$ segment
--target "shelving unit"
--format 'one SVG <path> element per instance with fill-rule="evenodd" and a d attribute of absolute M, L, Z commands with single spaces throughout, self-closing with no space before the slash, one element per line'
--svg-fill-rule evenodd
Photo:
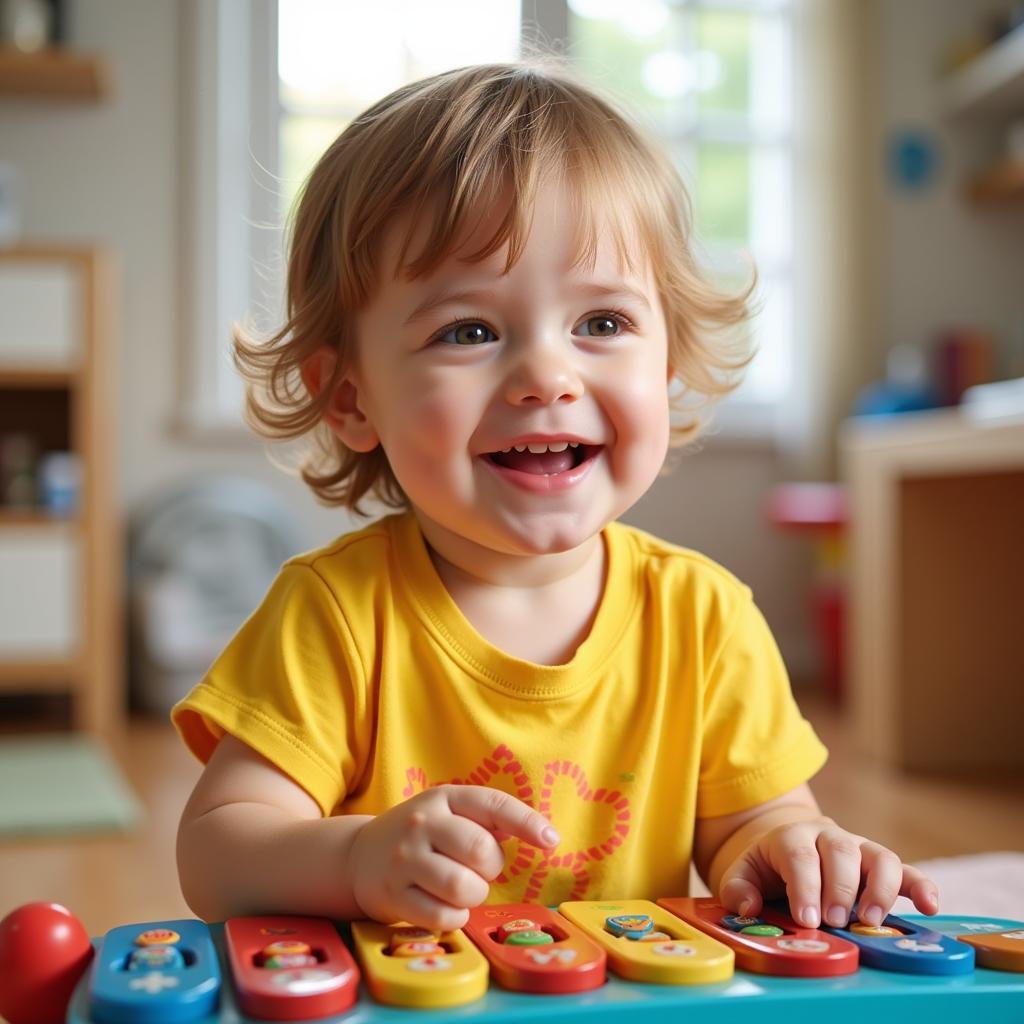
<path fill-rule="evenodd" d="M 73 726 L 102 736 L 119 732 L 124 715 L 123 646 L 120 601 L 122 566 L 113 479 L 115 461 L 113 415 L 116 382 L 114 373 L 111 270 L 106 256 L 95 248 L 0 249 L 0 435 L 21 434 L 33 440 L 38 451 L 66 451 L 76 456 L 82 471 L 77 505 L 70 514 L 56 515 L 37 505 L 25 507 L 0 506 L 0 693 L 67 693 L 71 696 Z"/>
<path fill-rule="evenodd" d="M 944 84 L 942 98 L 943 107 L 950 118 L 959 123 L 985 123 L 995 126 L 1008 122 L 1014 117 L 1024 117 L 1024 25 L 1005 36 L 948 78 Z M 1024 202 L 1024 158 L 1005 158 L 982 170 L 967 183 L 967 194 L 974 204 L 985 205 Z"/>
<path fill-rule="evenodd" d="M 13 48 L 0 46 L 0 96 L 11 97 L 46 98 L 96 102 L 103 98 L 110 89 L 110 74 L 106 63 L 96 57 L 56 48 L 30 54 L 23 53 Z"/>

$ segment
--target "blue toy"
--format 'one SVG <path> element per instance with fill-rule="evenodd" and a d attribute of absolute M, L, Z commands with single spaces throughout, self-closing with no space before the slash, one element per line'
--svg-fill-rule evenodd
<path fill-rule="evenodd" d="M 858 945 L 861 965 L 900 973 L 935 975 L 951 975 L 970 974 L 975 968 L 975 953 L 972 947 L 948 937 L 934 930 L 893 915 L 887 916 L 880 926 L 871 926 L 859 920 L 854 913 L 845 928 L 823 926 L 823 930 Z"/>
<path fill-rule="evenodd" d="M 196 920 L 175 921 L 121 926 L 107 932 L 97 951 L 88 986 L 88 1019 L 99 1024 L 174 1024 L 201 1019 L 217 1012 L 221 985 L 221 976 L 217 954 L 208 925 Z"/>

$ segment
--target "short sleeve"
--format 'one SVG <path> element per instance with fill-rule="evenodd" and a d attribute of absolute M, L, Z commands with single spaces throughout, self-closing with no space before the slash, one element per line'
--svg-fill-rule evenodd
<path fill-rule="evenodd" d="M 811 778 L 827 760 L 827 751 L 797 707 L 782 659 L 764 617 L 748 597 L 735 611 L 733 620 L 723 625 L 723 639 L 714 654 L 705 683 L 701 760 L 696 812 L 698 817 L 714 817 L 745 810 L 785 793 Z"/>
<path fill-rule="evenodd" d="M 308 792 L 328 816 L 358 780 L 368 745 L 366 685 L 347 624 L 332 592 L 311 566 L 293 562 L 285 566 L 256 610 L 218 658 L 202 681 L 171 712 L 172 720 L 189 749 L 205 764 L 220 738 L 228 732 L 264 756 Z"/>

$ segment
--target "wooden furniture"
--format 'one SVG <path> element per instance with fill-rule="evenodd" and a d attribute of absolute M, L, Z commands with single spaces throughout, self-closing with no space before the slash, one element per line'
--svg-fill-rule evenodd
<path fill-rule="evenodd" d="M 112 329 L 111 273 L 106 257 L 94 248 L 0 250 L 0 440 L 20 436 L 39 452 L 67 452 L 74 456 L 82 475 L 75 509 L 59 515 L 31 498 L 16 507 L 0 505 L 0 692 L 65 692 L 71 695 L 73 725 L 99 735 L 118 732 L 123 720 L 123 649 L 120 604 L 122 565 L 113 478 L 116 455 L 113 415 L 116 399 Z"/>
<path fill-rule="evenodd" d="M 1021 725 L 1024 720 L 1024 418 L 983 421 L 957 409 L 938 412 L 853 420 L 844 425 L 840 443 L 849 501 L 849 573 L 848 698 L 855 739 L 861 751 L 895 768 L 966 775 L 1006 770 L 1019 772 L 1024 765 Z"/>
<path fill-rule="evenodd" d="M 105 62 L 94 56 L 80 54 L 60 48 L 52 48 L 36 53 L 26 54 L 9 47 L 0 47 L 0 97 L 42 98 L 94 102 L 100 100 L 109 91 L 110 83 L 109 69 Z"/>

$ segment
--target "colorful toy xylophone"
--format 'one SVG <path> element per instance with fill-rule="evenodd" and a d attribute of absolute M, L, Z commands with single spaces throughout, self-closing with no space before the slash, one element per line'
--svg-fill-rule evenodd
<path fill-rule="evenodd" d="M 713 900 L 681 898 L 660 901 L 572 902 L 555 911 L 526 904 L 476 907 L 464 931 L 438 935 L 419 929 L 360 921 L 341 932 L 326 920 L 300 917 L 239 918 L 209 927 L 197 921 L 154 922 L 112 929 L 98 944 L 91 968 L 81 977 L 66 1014 L 69 1024 L 231 1024 L 244 1020 L 341 1020 L 360 1024 L 411 1018 L 407 1007 L 423 1007 L 425 1019 L 455 1015 L 496 1024 L 584 1021 L 636 1012 L 649 1022 L 676 1020 L 685 1012 L 723 1024 L 807 1012 L 827 1013 L 830 1024 L 859 1021 L 872 1014 L 898 1015 L 901 1022 L 944 1020 L 971 1015 L 987 1022 L 1024 1021 L 1024 923 L 966 918 L 889 918 L 874 930 L 854 919 L 846 929 L 808 930 L 772 906 L 756 918 L 738 918 Z"/>

